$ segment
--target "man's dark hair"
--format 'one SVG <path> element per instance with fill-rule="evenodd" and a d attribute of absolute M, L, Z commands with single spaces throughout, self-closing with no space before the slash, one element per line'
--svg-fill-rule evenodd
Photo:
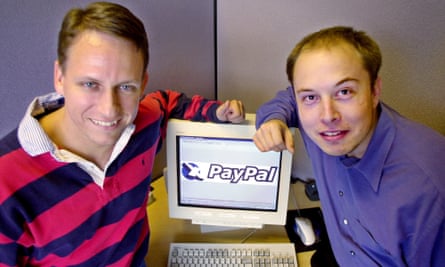
<path fill-rule="evenodd" d="M 72 44 L 74 39 L 83 32 L 87 30 L 91 30 L 120 37 L 130 41 L 142 52 L 144 63 L 144 73 L 148 65 L 149 57 L 148 38 L 142 21 L 126 8 L 117 4 L 106 2 L 98 2 L 88 5 L 85 9 L 77 8 L 71 9 L 64 17 L 59 34 L 58 41 L 58 46 L 57 50 L 59 63 L 64 71 L 67 55 L 67 51 Z"/>
<path fill-rule="evenodd" d="M 357 31 L 350 27 L 340 26 L 335 26 L 337 27 L 326 28 L 311 34 L 303 38 L 294 48 L 288 57 L 287 61 L 286 70 L 288 79 L 292 85 L 293 83 L 293 78 L 294 66 L 299 56 L 303 51 L 321 47 L 330 47 L 343 42 L 351 45 L 356 48 L 356 49 L 361 56 L 364 68 L 367 70 L 371 83 L 371 89 L 373 87 L 382 63 L 382 57 L 378 44 L 363 31 Z"/>

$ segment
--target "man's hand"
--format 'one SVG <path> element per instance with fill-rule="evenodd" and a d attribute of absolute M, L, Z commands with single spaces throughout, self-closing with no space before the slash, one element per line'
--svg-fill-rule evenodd
<path fill-rule="evenodd" d="M 242 102 L 238 100 L 227 100 L 217 108 L 216 113 L 217 118 L 221 121 L 228 121 L 234 123 L 239 123 L 244 121 L 245 120 L 245 116 L 244 107 Z"/>
<path fill-rule="evenodd" d="M 286 124 L 282 120 L 273 119 L 262 124 L 256 132 L 253 138 L 255 144 L 260 151 L 264 152 L 273 150 L 274 151 L 281 151 L 287 149 L 289 152 L 294 153 L 294 142 L 293 138 L 292 133 Z"/>

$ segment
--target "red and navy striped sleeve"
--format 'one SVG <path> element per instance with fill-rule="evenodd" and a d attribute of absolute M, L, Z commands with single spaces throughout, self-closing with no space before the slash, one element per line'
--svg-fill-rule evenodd
<path fill-rule="evenodd" d="M 216 109 L 221 103 L 220 101 L 210 100 L 198 95 L 196 95 L 189 97 L 183 93 L 166 89 L 165 91 L 156 91 L 147 95 L 144 99 L 152 99 L 157 101 L 164 113 L 166 118 L 174 118 L 191 120 L 196 121 L 207 121 L 220 122 L 216 116 Z"/>
<path fill-rule="evenodd" d="M 161 124 L 161 136 L 165 137 L 167 121 L 172 118 L 196 121 L 202 121 L 221 122 L 216 115 L 216 110 L 221 103 L 220 101 L 214 100 L 210 100 L 198 95 L 190 97 L 183 93 L 171 90 L 166 90 L 155 91 L 145 96 L 141 102 L 136 125 L 140 126 L 146 124 L 139 121 L 150 122 L 148 121 L 159 120 Z"/>

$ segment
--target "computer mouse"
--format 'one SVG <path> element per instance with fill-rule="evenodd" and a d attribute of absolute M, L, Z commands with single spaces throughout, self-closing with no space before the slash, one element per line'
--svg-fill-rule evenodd
<path fill-rule="evenodd" d="M 294 229 L 295 233 L 299 236 L 302 242 L 305 246 L 310 246 L 314 244 L 316 240 L 316 238 L 312 223 L 309 218 L 298 216 L 296 217 L 295 218 L 295 222 Z"/>

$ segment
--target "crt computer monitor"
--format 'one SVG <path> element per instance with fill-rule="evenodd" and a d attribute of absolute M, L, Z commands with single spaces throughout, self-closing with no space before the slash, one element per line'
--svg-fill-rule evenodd
<path fill-rule="evenodd" d="M 169 211 L 170 218 L 188 219 L 196 224 L 229 227 L 261 228 L 265 224 L 284 225 L 286 220 L 292 161 L 292 156 L 288 151 L 278 152 L 260 152 L 254 144 L 252 138 L 255 132 L 255 115 L 247 114 L 245 122 L 240 124 L 201 122 L 171 119 L 168 124 L 166 144 L 167 162 L 166 176 Z"/>

